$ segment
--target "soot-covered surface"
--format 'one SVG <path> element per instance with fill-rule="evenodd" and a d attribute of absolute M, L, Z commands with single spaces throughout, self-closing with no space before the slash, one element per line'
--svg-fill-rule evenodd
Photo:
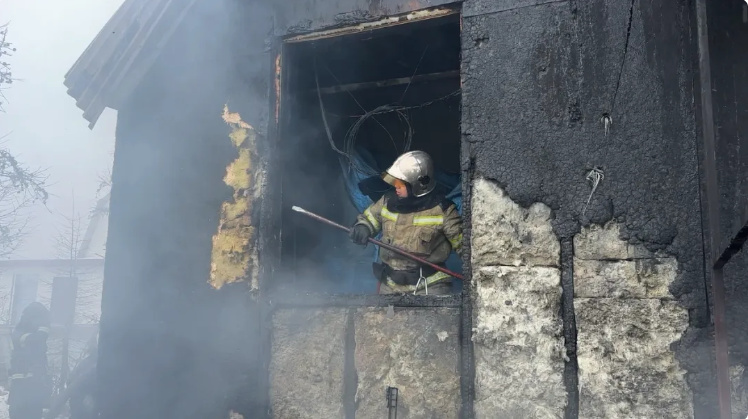
<path fill-rule="evenodd" d="M 463 155 L 465 169 L 473 163 L 476 173 L 498 181 L 515 201 L 525 206 L 542 201 L 554 210 L 553 228 L 561 240 L 570 239 L 583 225 L 616 219 L 623 225 L 622 238 L 675 255 L 682 269 L 671 291 L 690 312 L 690 328 L 674 349 L 683 367 L 689 371 L 689 382 L 694 390 L 696 417 L 711 417 L 711 374 L 703 366 L 711 362 L 704 286 L 697 153 L 692 84 L 693 45 L 689 5 L 677 1 L 631 2 L 597 0 L 581 2 L 555 2 L 534 5 L 530 2 L 516 2 L 516 8 L 504 7 L 498 13 L 491 2 L 472 2 L 468 8 L 478 15 L 463 18 L 463 134 L 467 145 Z M 596 165 L 606 173 L 584 214 L 582 213 L 592 188 L 584 176 Z M 607 113 L 614 121 L 607 135 L 600 118 Z"/>

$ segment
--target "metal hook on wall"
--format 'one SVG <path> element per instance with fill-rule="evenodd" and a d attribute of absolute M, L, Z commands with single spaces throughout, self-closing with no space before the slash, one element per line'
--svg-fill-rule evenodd
<path fill-rule="evenodd" d="M 590 181 L 592 184 L 592 189 L 585 205 L 581 214 L 584 215 L 599 184 L 605 178 L 604 173 L 601 168 L 597 166 L 590 170 L 586 176 L 586 180 Z"/>

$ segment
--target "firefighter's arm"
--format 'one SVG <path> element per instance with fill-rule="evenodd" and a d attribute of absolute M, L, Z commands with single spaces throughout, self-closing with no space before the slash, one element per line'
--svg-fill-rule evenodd
<path fill-rule="evenodd" d="M 372 237 L 376 235 L 381 229 L 381 211 L 384 205 L 385 196 L 384 196 L 378 200 L 378 201 L 371 205 L 361 214 L 357 216 L 357 220 L 354 226 L 363 225 L 369 229 Z"/>
<path fill-rule="evenodd" d="M 36 331 L 29 333 L 23 334 L 20 338 L 20 342 L 21 346 L 26 347 L 33 347 L 45 343 L 48 337 L 49 332 L 49 328 L 43 327 L 39 327 Z"/>
<path fill-rule="evenodd" d="M 443 232 L 450 243 L 453 250 L 461 256 L 462 254 L 462 243 L 463 239 L 462 228 L 462 220 L 455 206 L 452 202 L 444 212 L 443 221 Z"/>

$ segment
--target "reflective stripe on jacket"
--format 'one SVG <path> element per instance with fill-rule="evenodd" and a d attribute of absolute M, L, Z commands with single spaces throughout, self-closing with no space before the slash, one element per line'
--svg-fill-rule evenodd
<path fill-rule="evenodd" d="M 411 213 L 398 213 L 390 211 L 386 205 L 387 195 L 384 196 L 367 208 L 357 219 L 356 225 L 362 224 L 369 228 L 373 235 L 382 232 L 382 242 L 395 246 L 434 263 L 442 263 L 447 260 L 451 251 L 461 252 L 462 236 L 462 222 L 454 204 L 444 205 L 438 204 L 432 208 Z M 379 250 L 381 260 L 395 270 L 404 270 L 418 268 L 418 263 L 383 248 Z"/>
<path fill-rule="evenodd" d="M 427 288 L 442 282 L 443 281 L 450 278 L 448 274 L 441 272 L 437 272 L 432 275 L 426 278 L 415 285 L 401 285 L 396 283 L 389 278 L 387 278 L 386 283 L 393 291 L 400 292 L 413 292 L 419 290 L 427 290 Z"/>

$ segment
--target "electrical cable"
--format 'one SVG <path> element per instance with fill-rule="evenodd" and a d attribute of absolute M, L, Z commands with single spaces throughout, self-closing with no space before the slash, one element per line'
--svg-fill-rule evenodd
<path fill-rule="evenodd" d="M 315 81 L 320 110 L 326 134 L 331 148 L 347 160 L 348 168 L 368 176 L 379 176 L 381 172 L 359 159 L 354 159 L 358 134 L 360 129 L 365 122 L 371 118 L 386 131 L 398 155 L 411 150 L 414 131 L 409 117 L 405 111 L 422 108 L 447 99 L 460 93 L 460 88 L 446 95 L 418 105 L 408 106 L 388 104 L 379 106 L 368 112 L 355 97 L 349 91 L 348 93 L 354 101 L 365 113 L 359 116 L 355 123 L 349 127 L 345 135 L 342 150 L 336 146 L 326 117 L 326 113 L 320 89 L 316 56 L 314 62 Z M 375 116 L 394 112 L 405 125 L 402 145 L 402 149 L 399 149 L 392 135 L 387 129 Z M 328 68 L 328 72 L 339 81 L 335 75 Z"/>

